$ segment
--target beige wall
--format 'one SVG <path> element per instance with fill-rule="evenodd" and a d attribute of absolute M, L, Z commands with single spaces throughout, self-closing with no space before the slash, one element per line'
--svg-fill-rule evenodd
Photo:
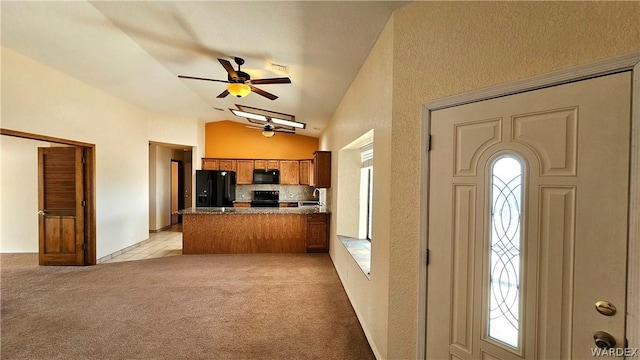
<path fill-rule="evenodd" d="M 96 188 L 97 258 L 102 257 L 148 238 L 149 222 L 149 141 L 196 146 L 201 153 L 204 148 L 204 123 L 196 119 L 182 118 L 151 113 L 123 101 L 7 48 L 2 47 L 2 124 L 2 128 L 96 144 Z M 0 186 L 3 190 L 0 217 L 3 221 L 0 242 L 0 251 L 26 251 L 37 252 L 37 241 L 33 231 L 25 232 L 28 236 L 17 240 L 14 236 L 26 228 L 32 229 L 35 213 L 30 211 L 11 214 L 13 220 L 9 223 L 4 221 L 13 209 L 32 209 L 37 206 L 37 198 L 16 198 L 4 195 L 8 191 L 19 193 L 33 193 L 33 180 L 17 182 L 10 179 L 5 175 L 21 171 L 20 166 L 31 168 L 37 165 L 37 157 L 26 155 L 19 165 L 9 157 L 23 146 L 3 136 L 2 151 L 0 158 L 2 174 Z M 33 176 L 32 171 L 24 176 Z"/>
<path fill-rule="evenodd" d="M 332 185 L 329 204 L 338 204 L 337 195 L 344 189 L 337 189 L 338 173 L 343 161 L 353 161 L 353 159 L 341 159 L 340 150 L 369 131 L 374 129 L 374 190 L 373 201 L 375 210 L 373 214 L 371 275 L 368 279 L 336 236 L 336 226 L 331 226 L 331 236 L 330 253 L 339 275 L 375 353 L 381 359 L 386 358 L 387 350 L 387 339 L 389 270 L 388 272 L 390 235 L 389 230 L 390 206 L 391 156 L 389 152 L 391 133 L 391 102 L 393 71 L 392 66 L 393 20 L 386 27 L 336 110 L 321 140 L 321 150 L 332 150 Z M 352 218 L 357 226 L 358 216 L 357 208 L 352 214 L 340 214 L 340 208 L 332 207 L 332 224 L 339 224 L 341 220 Z M 353 185 L 358 186 L 360 181 L 356 179 Z"/>
<path fill-rule="evenodd" d="M 392 123 L 390 141 L 380 143 L 376 127 L 375 170 L 385 166 L 385 173 L 394 175 L 384 187 L 378 186 L 378 177 L 374 181 L 374 213 L 390 217 L 389 233 L 374 239 L 373 248 L 372 278 L 370 282 L 353 276 L 355 269 L 332 233 L 332 256 L 342 280 L 374 348 L 383 359 L 411 359 L 416 357 L 418 334 L 417 323 L 420 211 L 420 144 L 422 104 L 431 100 L 520 79 L 640 50 L 640 2 L 414 2 L 396 12 L 340 105 L 321 139 L 321 147 L 336 151 L 352 138 L 372 127 L 382 126 L 381 134 L 387 134 Z M 381 164 L 380 154 L 389 154 L 390 158 Z M 392 98 L 392 114 L 389 120 L 389 99 Z"/>

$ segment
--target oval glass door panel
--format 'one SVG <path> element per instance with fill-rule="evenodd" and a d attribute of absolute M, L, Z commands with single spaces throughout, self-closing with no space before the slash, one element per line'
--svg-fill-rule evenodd
<path fill-rule="evenodd" d="M 521 162 L 512 156 L 504 156 L 497 159 L 492 166 L 491 181 L 491 212 L 490 225 L 491 233 L 489 253 L 490 264 L 489 275 L 489 296 L 488 333 L 489 337 L 515 348 L 519 347 L 521 300 L 520 289 L 521 269 L 522 187 L 522 175 L 523 171 Z"/>

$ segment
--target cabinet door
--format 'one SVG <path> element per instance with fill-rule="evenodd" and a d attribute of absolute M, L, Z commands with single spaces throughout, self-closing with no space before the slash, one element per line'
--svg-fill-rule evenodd
<path fill-rule="evenodd" d="M 283 185 L 299 185 L 299 161 L 295 160 L 281 160 L 280 163 L 280 183 Z"/>
<path fill-rule="evenodd" d="M 302 185 L 311 185 L 310 178 L 311 164 L 311 160 L 301 160 L 299 163 L 300 168 L 299 169 L 300 176 L 299 177 L 299 183 Z"/>
<path fill-rule="evenodd" d="M 228 159 L 219 159 L 219 170 L 236 171 L 237 171 L 237 164 L 236 166 L 237 161 L 236 160 Z"/>
<path fill-rule="evenodd" d="M 318 151 L 314 153 L 314 173 L 315 187 L 322 188 L 327 188 L 331 187 L 331 151 Z"/>
<path fill-rule="evenodd" d="M 267 160 L 267 169 L 280 169 L 280 161 L 276 160 Z"/>
<path fill-rule="evenodd" d="M 202 170 L 219 170 L 219 163 L 218 159 L 209 159 L 203 158 L 202 161 Z"/>
<path fill-rule="evenodd" d="M 267 160 L 254 160 L 254 168 L 257 169 L 267 169 Z"/>
<path fill-rule="evenodd" d="M 232 205 L 235 207 L 240 207 L 244 208 L 251 207 L 251 203 L 247 202 L 236 202 Z"/>
<path fill-rule="evenodd" d="M 329 214 L 309 214 L 307 217 L 307 233 L 306 244 L 307 252 L 327 252 L 329 249 Z"/>
<path fill-rule="evenodd" d="M 254 164 L 254 160 L 237 160 L 237 170 L 236 183 L 239 185 L 247 185 L 252 184 L 253 176 Z"/>

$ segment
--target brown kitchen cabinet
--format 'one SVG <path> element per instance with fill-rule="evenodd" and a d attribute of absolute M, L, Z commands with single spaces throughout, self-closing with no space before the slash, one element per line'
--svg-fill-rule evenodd
<path fill-rule="evenodd" d="M 239 207 L 246 208 L 251 207 L 251 203 L 249 202 L 234 202 L 233 207 Z"/>
<path fill-rule="evenodd" d="M 256 160 L 255 159 L 254 164 L 255 169 L 280 169 L 279 165 L 280 161 L 276 160 Z"/>
<path fill-rule="evenodd" d="M 202 158 L 202 170 L 219 170 L 219 160 L 217 159 Z"/>
<path fill-rule="evenodd" d="M 237 171 L 237 160 L 229 159 L 219 159 L 219 170 L 233 171 Z"/>
<path fill-rule="evenodd" d="M 317 188 L 331 188 L 331 151 L 314 151 L 313 168 L 313 181 L 311 181 L 311 185 Z"/>
<path fill-rule="evenodd" d="M 330 213 L 313 213 L 311 214 L 307 214 L 306 235 L 306 252 L 328 252 L 329 250 L 330 217 Z"/>
<path fill-rule="evenodd" d="M 298 203 L 296 202 L 280 202 L 279 205 L 279 207 L 298 207 Z"/>
<path fill-rule="evenodd" d="M 237 160 L 236 163 L 237 170 L 236 179 L 236 184 L 241 185 L 248 185 L 252 184 L 253 179 L 254 161 L 252 160 Z"/>
<path fill-rule="evenodd" d="M 280 160 L 280 185 L 299 185 L 299 161 L 295 160 Z"/>
<path fill-rule="evenodd" d="M 311 185 L 311 177 L 312 179 L 311 173 L 313 168 L 312 164 L 312 160 L 300 160 L 299 165 L 299 184 L 302 185 Z"/>

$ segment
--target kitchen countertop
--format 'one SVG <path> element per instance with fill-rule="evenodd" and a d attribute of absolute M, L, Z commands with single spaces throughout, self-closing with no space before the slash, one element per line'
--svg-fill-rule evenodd
<path fill-rule="evenodd" d="M 286 208 L 276 207 L 253 207 L 249 208 L 225 207 L 193 207 L 177 211 L 180 214 L 184 215 L 195 214 L 214 214 L 212 215 L 221 214 L 302 214 L 325 213 L 331 213 L 326 207 L 290 207 Z"/>

